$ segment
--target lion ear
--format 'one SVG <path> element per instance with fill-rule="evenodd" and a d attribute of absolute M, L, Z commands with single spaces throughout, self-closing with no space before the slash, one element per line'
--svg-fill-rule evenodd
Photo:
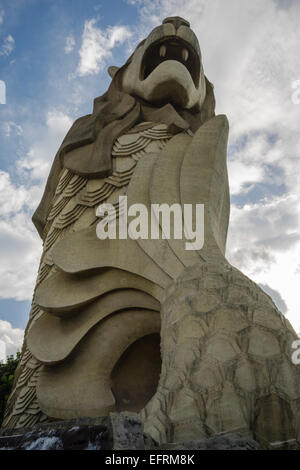
<path fill-rule="evenodd" d="M 108 73 L 112 79 L 113 79 L 116 73 L 119 69 L 119 67 L 115 66 L 111 66 L 109 67 L 108 68 Z"/>

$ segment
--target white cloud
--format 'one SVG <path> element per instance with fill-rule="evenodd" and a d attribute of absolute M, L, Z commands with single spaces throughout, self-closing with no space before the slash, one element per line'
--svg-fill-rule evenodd
<path fill-rule="evenodd" d="M 257 283 L 265 285 L 278 292 L 287 307 L 287 316 L 298 332 L 300 332 L 299 307 L 299 301 L 298 292 L 300 280 L 300 273 L 298 269 L 300 256 L 300 241 L 299 222 L 300 208 L 298 198 L 294 196 L 285 196 L 266 200 L 239 208 L 234 205 L 231 206 L 231 220 L 228 237 L 227 254 L 229 261 Z"/>
<path fill-rule="evenodd" d="M 6 354 L 6 343 L 5 345 L 4 341 L 0 340 L 0 362 L 5 362 L 6 360 L 7 355 Z"/>
<path fill-rule="evenodd" d="M 128 27 L 124 26 L 118 26 L 108 27 L 104 32 L 96 26 L 96 19 L 94 18 L 85 22 L 82 38 L 82 44 L 79 51 L 80 61 L 77 70 L 77 75 L 82 76 L 99 73 L 98 72 L 102 69 L 105 62 L 112 54 L 112 50 L 116 45 L 120 45 L 129 38 L 131 37 L 131 33 Z"/>
<path fill-rule="evenodd" d="M 30 220 L 29 213 L 36 204 L 36 192 L 38 188 L 34 186 L 26 188 L 22 185 L 18 186 L 13 184 L 8 173 L 1 171 L 0 176 L 0 257 L 1 261 L 0 270 L 0 276 L 1 280 L 0 289 L 0 298 L 14 298 L 18 300 L 30 300 L 31 298 L 37 272 L 38 263 L 41 252 L 41 243 L 37 234 Z"/>
<path fill-rule="evenodd" d="M 24 331 L 18 328 L 13 328 L 11 324 L 6 321 L 0 320 L 0 336 L 1 354 L 0 361 L 4 359 L 3 355 L 4 356 L 15 355 L 17 351 L 21 351 L 22 345 L 23 343 Z"/>
<path fill-rule="evenodd" d="M 254 204 L 249 204 L 242 207 L 238 207 L 232 203 L 231 208 L 231 223 L 229 228 L 228 245 L 228 255 L 233 262 L 249 272 L 255 273 L 268 270 L 271 263 L 275 261 L 277 255 L 295 248 L 300 240 L 300 233 L 298 232 L 299 222 L 299 211 L 297 198 L 292 196 L 282 196 L 268 200 L 263 200 Z"/>
<path fill-rule="evenodd" d="M 0 56 L 2 55 L 9 56 L 13 50 L 15 46 L 15 41 L 13 37 L 9 34 L 5 39 L 1 47 L 0 48 Z"/>
<path fill-rule="evenodd" d="M 18 136 L 22 135 L 23 133 L 23 131 L 22 126 L 13 121 L 7 121 L 9 122 L 5 122 L 2 127 L 3 127 L 4 136 L 9 137 L 14 133 Z"/>
<path fill-rule="evenodd" d="M 46 122 L 47 127 L 52 138 L 56 135 L 56 139 L 60 140 L 62 136 L 66 135 L 65 134 L 69 129 L 72 124 L 72 119 L 66 114 L 60 111 L 54 110 L 52 110 L 47 113 Z M 56 144 L 58 142 L 55 142 L 55 146 Z"/>
<path fill-rule="evenodd" d="M 71 53 L 74 49 L 75 45 L 76 44 L 75 39 L 73 35 L 71 35 L 66 38 L 66 41 L 64 50 L 66 54 L 67 54 Z"/>
<path fill-rule="evenodd" d="M 25 132 L 32 141 L 26 156 L 17 160 L 16 165 L 24 180 L 24 184 L 14 184 L 8 172 L 0 171 L 0 257 L 1 261 L 0 270 L 0 298 L 13 298 L 19 300 L 31 300 L 33 290 L 36 278 L 39 261 L 42 249 L 42 243 L 31 221 L 31 216 L 40 200 L 53 158 L 62 140 L 72 123 L 72 119 L 68 115 L 56 110 L 51 110 L 46 115 L 45 123 L 35 127 L 25 127 Z"/>
<path fill-rule="evenodd" d="M 27 196 L 27 191 L 24 186 L 17 187 L 12 184 L 9 173 L 0 170 L 0 216 L 18 212 L 23 206 L 26 200 Z"/>
<path fill-rule="evenodd" d="M 31 138 L 32 142 L 25 157 L 19 159 L 17 165 L 20 170 L 28 172 L 31 179 L 37 179 L 44 182 L 50 169 L 54 157 L 65 135 L 71 126 L 73 121 L 69 115 L 57 110 L 50 110 L 46 116 L 46 122 L 34 129 L 30 125 L 30 129 L 26 128 L 27 133 Z"/>
<path fill-rule="evenodd" d="M 234 160 L 236 161 L 229 162 L 228 166 L 230 182 L 230 191 L 232 195 L 248 191 L 254 186 L 249 184 L 258 182 L 263 180 L 264 173 L 262 168 L 251 165 L 244 164 L 242 161 L 238 161 Z"/>
<path fill-rule="evenodd" d="M 1 283 L 0 288 L 0 298 L 13 298 L 17 300 L 31 300 L 36 278 L 39 259 L 41 252 L 41 242 L 33 227 L 30 226 L 30 218 L 21 213 L 9 220 L 0 222 L 0 239 L 1 243 L 0 248 L 1 263 L 0 270 Z"/>

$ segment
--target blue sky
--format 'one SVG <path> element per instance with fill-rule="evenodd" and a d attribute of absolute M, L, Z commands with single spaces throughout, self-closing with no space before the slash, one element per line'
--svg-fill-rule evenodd
<path fill-rule="evenodd" d="M 106 70 L 109 65 L 122 65 L 137 43 L 165 17 L 177 14 L 189 20 L 199 39 L 203 57 L 205 73 L 214 84 L 217 101 L 217 112 L 227 114 L 230 122 L 230 136 L 228 160 L 232 207 L 227 253 L 230 261 L 263 287 L 284 311 L 296 329 L 300 331 L 298 288 L 300 277 L 299 219 L 300 209 L 300 163 L 299 122 L 300 106 L 292 103 L 293 82 L 300 79 L 299 31 L 300 1 L 252 0 L 186 0 L 116 0 L 110 1 L 80 0 L 0 0 L 0 80 L 5 81 L 7 89 L 6 104 L 0 105 L 0 340 L 5 342 L 9 353 L 19 348 L 26 323 L 41 250 L 41 243 L 31 223 L 31 216 L 39 201 L 55 153 L 74 118 L 91 112 L 93 99 L 106 91 L 110 80 Z"/>

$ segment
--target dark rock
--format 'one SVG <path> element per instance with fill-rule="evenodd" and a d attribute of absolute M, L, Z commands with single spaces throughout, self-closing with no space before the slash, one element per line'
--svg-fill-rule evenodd
<path fill-rule="evenodd" d="M 37 427 L 29 431 L 25 429 L 22 433 L 20 430 L 3 430 L 0 435 L 0 449 L 3 450 L 85 450 L 105 450 L 109 448 L 108 443 L 108 432 L 107 427 L 103 425 L 93 424 L 88 425 L 84 424 L 75 424 L 72 422 L 60 422 L 60 423 L 48 425 L 46 429 Z"/>

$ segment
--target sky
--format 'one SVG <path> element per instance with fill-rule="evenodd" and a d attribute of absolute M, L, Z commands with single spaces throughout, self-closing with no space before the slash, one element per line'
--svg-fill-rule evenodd
<path fill-rule="evenodd" d="M 298 332 L 300 332 L 300 304 L 298 291 L 300 284 L 300 141 L 299 137 L 300 109 L 300 1 L 293 0 L 165 0 L 0 0 L 0 80 L 6 84 L 6 104 L 0 104 L 0 353 L 12 354 L 21 348 L 42 247 L 41 241 L 31 221 L 31 217 L 40 200 L 48 173 L 59 145 L 74 120 L 92 111 L 93 99 L 105 92 L 110 82 L 106 69 L 111 65 L 122 65 L 140 40 L 166 17 L 178 15 L 187 19 L 198 37 L 202 53 L 205 74 L 214 85 L 217 104 L 217 114 L 226 114 L 230 124 L 228 155 L 229 180 L 231 193 L 231 212 L 227 246 L 227 259 L 258 284 L 270 295 Z"/>

